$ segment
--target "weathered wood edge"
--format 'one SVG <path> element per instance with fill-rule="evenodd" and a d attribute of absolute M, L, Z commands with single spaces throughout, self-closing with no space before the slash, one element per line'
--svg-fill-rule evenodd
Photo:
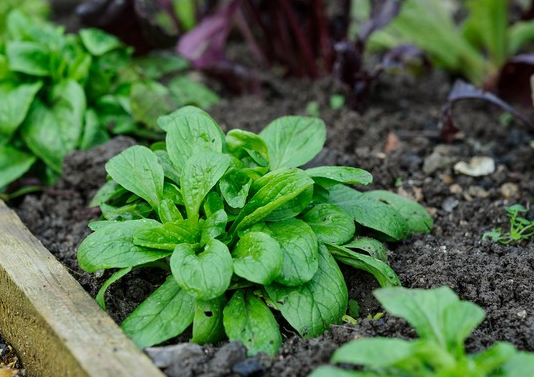
<path fill-rule="evenodd" d="M 123 333 L 107 314 L 103 312 L 68 272 L 52 255 L 23 225 L 17 215 L 0 200 L 0 330 L 5 338 L 17 349 L 25 367 L 32 376 L 39 377 L 59 376 L 94 377 L 164 377 L 161 372 Z"/>

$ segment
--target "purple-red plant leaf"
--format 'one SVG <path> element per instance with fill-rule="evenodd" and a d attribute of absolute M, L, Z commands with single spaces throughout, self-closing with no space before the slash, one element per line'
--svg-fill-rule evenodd
<path fill-rule="evenodd" d="M 499 74 L 496 84 L 496 91 L 500 97 L 512 103 L 528 108 L 532 108 L 533 104 L 532 99 L 532 91 L 530 83 L 530 78 L 534 73 L 534 54 L 521 54 L 509 59 L 502 68 Z"/>
<path fill-rule="evenodd" d="M 458 130 L 454 122 L 452 110 L 453 104 L 459 101 L 468 100 L 481 100 L 486 101 L 498 106 L 513 115 L 528 127 L 534 129 L 534 125 L 513 107 L 495 95 L 477 88 L 474 86 L 462 80 L 457 80 L 448 96 L 446 104 L 442 107 L 442 115 L 441 136 L 446 140 L 451 142 Z"/>

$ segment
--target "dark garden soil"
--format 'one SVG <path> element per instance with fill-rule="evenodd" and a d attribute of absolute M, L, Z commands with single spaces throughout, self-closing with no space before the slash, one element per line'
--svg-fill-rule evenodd
<path fill-rule="evenodd" d="M 462 103 L 455 107 L 455 116 L 462 130 L 462 137 L 447 145 L 437 135 L 440 109 L 451 86 L 447 78 L 439 73 L 417 79 L 404 76 L 384 76 L 376 87 L 367 112 L 363 115 L 344 109 L 336 110 L 329 107 L 330 95 L 343 92 L 330 78 L 314 82 L 274 79 L 266 83 L 263 97 L 248 96 L 227 99 L 209 112 L 225 128 L 241 128 L 257 131 L 279 116 L 291 114 L 306 114 L 306 106 L 315 100 L 328 127 L 327 146 L 313 163 L 319 165 L 335 164 L 360 167 L 370 171 L 376 179 L 370 189 L 386 189 L 417 199 L 433 214 L 435 225 L 430 235 L 418 235 L 402 243 L 389 245 L 391 264 L 405 287 L 428 288 L 449 285 L 463 300 L 471 300 L 487 311 L 487 318 L 467 342 L 469 351 L 481 350 L 497 340 L 510 341 L 521 349 L 534 351 L 534 240 L 522 245 L 504 246 L 482 239 L 482 234 L 494 227 L 507 225 L 505 206 L 518 203 L 530 208 L 529 219 L 534 217 L 534 149 L 528 145 L 534 136 L 513 121 L 506 126 L 495 109 L 479 102 Z M 361 304 L 361 317 L 356 325 L 336 325 L 322 337 L 304 340 L 294 334 L 288 326 L 284 326 L 285 341 L 279 354 L 272 359 L 262 356 L 247 359 L 241 344 L 229 343 L 204 347 L 186 346 L 166 371 L 169 376 L 305 376 L 314 368 L 328 361 L 332 353 L 339 345 L 356 337 L 377 335 L 411 337 L 415 335 L 404 322 L 386 315 L 378 320 L 366 319 L 381 310 L 370 291 L 379 285 L 366 273 L 345 268 L 350 295 Z M 105 182 L 104 162 L 134 142 L 120 136 L 98 149 L 71 154 L 64 163 L 64 179 L 40 195 L 28 195 L 14 208 L 28 227 L 57 258 L 66 265 L 89 293 L 94 296 L 107 275 L 97 278 L 81 271 L 76 264 L 76 247 L 89 232 L 87 221 L 97 218 L 98 212 L 86 207 L 96 189 Z M 120 321 L 155 288 L 161 277 L 145 270 L 109 289 L 108 308 L 113 318 Z M 495 172 L 485 176 L 473 177 L 456 173 L 452 166 L 475 156 L 489 156 L 497 163 Z"/>

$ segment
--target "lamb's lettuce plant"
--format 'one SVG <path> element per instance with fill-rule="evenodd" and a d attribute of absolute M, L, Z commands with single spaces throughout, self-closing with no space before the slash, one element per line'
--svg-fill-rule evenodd
<path fill-rule="evenodd" d="M 300 169 L 320 152 L 326 137 L 326 128 L 323 121 L 317 118 L 289 116 L 274 120 L 259 135 L 239 129 L 230 130 L 226 135 L 212 118 L 199 108 L 188 106 L 160 118 L 157 122 L 166 133 L 166 140 L 148 147 L 132 146 L 105 164 L 110 180 L 99 191 L 91 204 L 100 206 L 104 220 L 89 224 L 93 231 L 78 248 L 78 262 L 88 272 L 117 269 L 102 288 L 97 300 L 105 308 L 104 291 L 114 282 L 136 268 L 160 266 L 168 276 L 165 282 L 120 325 L 139 347 L 154 345 L 176 336 L 192 325 L 192 340 L 199 343 L 216 342 L 226 335 L 231 340 L 241 340 L 252 354 L 262 351 L 273 355 L 281 345 L 281 334 L 272 310 L 278 311 L 297 332 L 305 337 L 317 336 L 334 324 L 340 324 L 348 306 L 347 288 L 337 261 L 373 274 L 382 286 L 399 286 L 399 280 L 387 262 L 387 248 L 379 241 L 396 241 L 408 237 L 414 232 L 429 232 L 433 220 L 419 204 L 385 191 L 360 192 L 346 185 L 366 185 L 372 182 L 371 174 L 359 168 L 331 166 Z"/>
<path fill-rule="evenodd" d="M 504 231 L 501 227 L 492 229 L 492 230 L 484 233 L 482 239 L 488 239 L 506 245 L 515 243 L 528 242 L 534 235 L 534 221 L 521 216 L 521 213 L 525 213 L 529 211 L 520 204 L 516 204 L 506 208 L 506 211 L 510 220 L 510 229 L 508 232 Z"/>
<path fill-rule="evenodd" d="M 485 316 L 483 309 L 473 303 L 459 300 L 458 296 L 448 287 L 426 290 L 391 287 L 376 290 L 374 294 L 387 311 L 406 320 L 417 331 L 419 338 L 411 341 L 394 338 L 364 338 L 353 341 L 343 346 L 335 352 L 332 358 L 332 363 L 341 363 L 345 366 L 364 366 L 363 370 L 352 370 L 329 366 L 319 367 L 309 377 L 453 377 L 459 376 L 480 377 L 515 377 L 531 375 L 534 368 L 534 354 L 519 351 L 511 344 L 504 342 L 498 342 L 488 349 L 474 354 L 467 354 L 463 342 L 477 326 L 481 323 Z"/>
<path fill-rule="evenodd" d="M 33 167 L 36 175 L 49 182 L 60 174 L 63 158 L 72 150 L 86 149 L 104 142 L 113 134 L 133 134 L 137 136 L 152 138 L 164 137 L 156 122 L 157 118 L 181 106 L 192 104 L 207 108 L 219 99 L 207 88 L 183 75 L 188 66 L 184 60 L 174 55 L 168 56 L 146 57 L 138 61 L 131 56 L 131 48 L 125 46 L 115 37 L 97 29 L 83 29 L 77 34 L 66 34 L 63 28 L 38 17 L 26 14 L 21 1 L 16 8 L 11 0 L 0 6 L 0 11 L 10 11 L 0 17 L 6 21 L 0 27 L 0 193 L 9 184 L 23 175 Z M 166 87 L 159 82 L 162 77 L 166 80 Z"/>

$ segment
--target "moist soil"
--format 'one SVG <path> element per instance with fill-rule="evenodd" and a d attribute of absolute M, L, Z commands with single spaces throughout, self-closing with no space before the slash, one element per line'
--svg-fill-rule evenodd
<path fill-rule="evenodd" d="M 519 203 L 530 209 L 527 217 L 534 218 L 534 149 L 528 145 L 533 135 L 518 123 L 505 120 L 495 108 L 475 100 L 455 105 L 454 115 L 461 132 L 455 141 L 446 144 L 439 136 L 440 110 L 451 87 L 450 78 L 438 72 L 422 77 L 383 75 L 375 87 L 367 110 L 363 115 L 346 109 L 331 109 L 330 96 L 345 91 L 329 77 L 315 82 L 270 78 L 265 83 L 262 96 L 245 96 L 225 99 L 209 112 L 224 129 L 241 128 L 257 132 L 277 117 L 292 114 L 306 115 L 311 101 L 318 105 L 319 115 L 328 124 L 327 146 L 311 164 L 355 166 L 371 171 L 375 181 L 368 189 L 387 189 L 417 200 L 429 210 L 436 223 L 429 235 L 417 235 L 406 241 L 389 245 L 391 265 L 406 288 L 451 287 L 462 299 L 473 301 L 487 311 L 486 319 L 467 341 L 469 352 L 481 350 L 498 340 L 509 341 L 522 350 L 534 351 L 534 240 L 508 247 L 481 238 L 483 233 L 497 226 L 507 227 L 506 206 Z M 283 324 L 284 342 L 279 354 L 272 358 L 260 355 L 248 359 L 241 344 L 225 342 L 200 348 L 190 345 L 164 371 L 170 376 L 306 376 L 312 369 L 327 362 L 335 349 L 347 341 L 362 336 L 414 337 L 415 333 L 402 321 L 386 314 L 381 319 L 369 319 L 382 310 L 370 292 L 379 286 L 366 272 L 343 268 L 351 297 L 359 302 L 361 310 L 357 323 L 334 326 L 320 338 L 303 339 L 296 335 L 287 324 Z M 41 241 L 71 272 L 93 297 L 108 275 L 97 277 L 81 271 L 76 263 L 76 248 L 88 233 L 87 222 L 99 217 L 98 210 L 86 207 L 97 188 L 105 182 L 106 176 L 103 166 L 108 159 L 134 143 L 130 138 L 118 137 L 101 147 L 69 155 L 64 164 L 64 176 L 55 186 L 37 195 L 28 195 L 18 203 L 11 203 L 27 226 Z M 144 270 L 115 284 L 108 292 L 107 304 L 110 315 L 119 323 L 162 281 L 156 271 Z M 476 177 L 456 173 L 453 167 L 458 161 L 466 161 L 475 156 L 486 156 L 495 160 L 496 170 L 492 174 Z M 176 341 L 187 342 L 187 334 Z"/>

